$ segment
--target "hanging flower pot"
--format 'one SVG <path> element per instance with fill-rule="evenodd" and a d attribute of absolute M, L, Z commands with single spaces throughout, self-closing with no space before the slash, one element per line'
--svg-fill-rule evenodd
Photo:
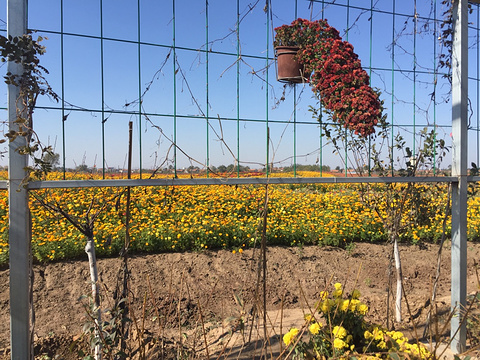
<path fill-rule="evenodd" d="M 276 33 L 274 42 L 274 46 L 277 50 L 278 81 L 301 82 L 308 77 L 312 90 L 320 101 L 323 111 L 330 115 L 331 119 L 360 136 L 367 137 L 375 132 L 375 127 L 382 118 L 383 107 L 377 91 L 371 88 L 369 75 L 362 67 L 360 61 L 351 44 L 342 40 L 337 29 L 329 25 L 326 20 L 311 21 L 299 18 L 289 25 L 285 25 L 275 28 Z M 282 66 L 283 58 L 292 60 L 292 73 L 286 73 Z M 282 46 L 285 50 L 286 54 L 281 56 L 279 50 Z"/>
<path fill-rule="evenodd" d="M 308 76 L 305 72 L 304 66 L 297 59 L 297 54 L 300 48 L 293 46 L 278 46 L 275 48 L 277 63 L 277 80 L 281 82 L 296 83 L 302 83 L 308 81 Z"/>

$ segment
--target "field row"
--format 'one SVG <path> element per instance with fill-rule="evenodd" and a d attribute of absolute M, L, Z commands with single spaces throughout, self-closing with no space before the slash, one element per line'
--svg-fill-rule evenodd
<path fill-rule="evenodd" d="M 344 247 L 354 242 L 380 242 L 388 240 L 385 226 L 397 207 L 401 209 L 401 240 L 414 243 L 422 241 L 435 242 L 441 239 L 447 201 L 447 185 L 416 185 L 415 196 L 409 195 L 407 202 L 402 206 L 402 196 L 387 195 L 396 193 L 384 183 L 367 189 L 354 185 L 323 185 L 270 185 L 267 190 L 265 186 L 188 186 L 132 188 L 129 229 L 132 251 L 179 251 L 224 248 L 239 252 L 243 248 L 259 245 L 266 197 L 268 192 L 268 210 L 266 218 L 266 235 L 268 244 L 299 246 L 306 244 L 330 245 Z M 125 238 L 126 206 L 125 189 L 103 188 L 95 189 L 40 190 L 31 195 L 32 245 L 35 259 L 42 262 L 84 256 L 85 236 L 63 216 L 49 211 L 38 202 L 40 198 L 67 213 L 72 220 L 80 226 L 93 217 L 98 216 L 95 222 L 94 233 L 98 254 L 115 256 L 119 251 Z M 6 192 L 1 192 L 0 197 L 0 262 L 6 262 L 8 257 L 8 208 Z M 478 240 L 480 236 L 480 199 L 473 196 L 469 201 L 468 224 L 468 240 Z M 446 223 L 446 234 L 450 234 L 450 217 Z M 398 188 L 398 194 L 402 194 L 402 185 L 390 185 Z"/>

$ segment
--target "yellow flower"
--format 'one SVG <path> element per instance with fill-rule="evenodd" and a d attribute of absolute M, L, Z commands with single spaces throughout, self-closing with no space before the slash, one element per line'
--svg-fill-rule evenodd
<path fill-rule="evenodd" d="M 291 328 L 289 332 L 288 332 L 283 336 L 283 340 L 286 346 L 289 346 L 294 340 L 298 334 L 299 333 L 299 329 L 295 328 Z"/>
<path fill-rule="evenodd" d="M 391 336 L 394 340 L 399 340 L 403 338 L 404 336 L 404 334 L 402 332 L 396 331 L 392 333 Z"/>
<path fill-rule="evenodd" d="M 395 340 L 398 345 L 403 346 L 407 340 L 404 338 L 399 338 L 401 339 L 397 339 Z"/>
<path fill-rule="evenodd" d="M 347 336 L 347 332 L 345 328 L 341 326 L 335 326 L 333 329 L 333 335 L 337 338 L 342 339 L 346 337 Z"/>
<path fill-rule="evenodd" d="M 375 340 L 382 340 L 384 339 L 383 335 L 383 331 L 377 327 L 376 326 L 373 330 L 373 336 Z"/>
<path fill-rule="evenodd" d="M 345 312 L 349 309 L 350 301 L 348 300 L 342 300 L 344 301 L 340 301 L 339 305 L 339 309 L 344 312 Z"/>
<path fill-rule="evenodd" d="M 314 316 L 310 314 L 306 314 L 304 317 L 305 321 L 308 323 L 314 323 L 315 321 L 315 320 Z"/>
<path fill-rule="evenodd" d="M 345 347 L 346 347 L 347 344 L 342 340 L 339 338 L 335 338 L 333 344 L 334 348 L 337 349 L 341 349 Z"/>
<path fill-rule="evenodd" d="M 321 291 L 320 294 L 320 300 L 322 300 L 322 301 L 327 299 L 329 294 L 327 291 Z"/>
<path fill-rule="evenodd" d="M 362 315 L 366 315 L 368 311 L 368 306 L 365 304 L 361 303 L 357 305 L 357 311 Z"/>
<path fill-rule="evenodd" d="M 334 284 L 335 290 L 332 295 L 337 298 L 341 297 L 343 293 L 342 286 L 340 283 L 336 283 Z"/>
<path fill-rule="evenodd" d="M 354 311 L 356 310 L 358 305 L 360 304 L 360 300 L 356 299 L 354 299 L 350 300 L 350 301 L 348 309 L 353 312 Z"/>
<path fill-rule="evenodd" d="M 323 313 L 328 313 L 330 310 L 332 306 L 333 301 L 328 299 L 327 299 L 321 304 L 320 309 Z"/>
<path fill-rule="evenodd" d="M 315 335 L 318 334 L 322 326 L 320 323 L 316 322 L 309 326 L 309 330 L 311 334 Z"/>

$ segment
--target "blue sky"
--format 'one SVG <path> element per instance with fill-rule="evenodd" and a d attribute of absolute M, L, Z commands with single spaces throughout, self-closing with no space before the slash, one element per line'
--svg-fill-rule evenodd
<path fill-rule="evenodd" d="M 419 140 L 411 132 L 414 121 L 418 132 L 426 124 L 450 125 L 450 103 L 440 103 L 441 95 L 448 93 L 448 82 L 440 77 L 437 84 L 437 103 L 434 107 L 430 95 L 433 91 L 434 69 L 441 46 L 432 21 L 422 17 L 434 18 L 432 2 L 372 0 L 374 12 L 370 12 L 370 1 L 343 0 L 319 2 L 284 0 L 272 0 L 270 12 L 264 12 L 265 1 L 238 1 L 241 22 L 239 32 L 241 60 L 237 69 L 237 1 L 213 0 L 206 1 L 180 0 L 159 1 L 149 0 L 82 0 L 29 0 L 29 27 L 49 39 L 44 42 L 48 52 L 40 61 L 50 72 L 48 81 L 65 102 L 56 104 L 45 98 L 40 100 L 35 116 L 35 128 L 45 143 L 51 144 L 63 156 L 67 167 L 82 164 L 114 167 L 125 167 L 127 154 L 128 122 L 134 121 L 134 167 L 153 168 L 161 164 L 174 165 L 171 141 L 175 138 L 178 146 L 176 167 L 231 164 L 238 155 L 242 164 L 260 168 L 267 160 L 266 121 L 268 117 L 270 133 L 269 160 L 277 166 L 322 163 L 333 167 L 344 164 L 325 141 L 321 142 L 319 128 L 308 110 L 309 105 L 316 105 L 309 86 L 297 85 L 295 90 L 276 81 L 274 61 L 265 59 L 273 56 L 273 28 L 292 21 L 297 17 L 316 19 L 324 17 L 339 30 L 344 39 L 352 43 L 366 70 L 370 72 L 372 85 L 382 90 L 390 121 L 405 127 L 397 129 L 412 143 Z M 471 49 L 470 76 L 478 78 L 477 60 L 478 50 L 475 44 Z M 477 117 L 477 81 L 472 79 L 470 89 L 475 126 Z M 142 100 L 142 111 L 151 115 L 139 117 L 138 97 L 150 86 Z M 476 157 L 477 134 L 471 133 L 472 159 Z M 450 129 L 439 127 L 439 136 L 448 140 Z M 415 7 L 419 16 L 415 36 L 413 15 Z M 1 2 L 0 19 L 5 19 L 5 0 Z M 436 17 L 441 20 L 442 7 L 437 0 Z M 477 7 L 470 21 L 477 26 Z M 173 61 L 174 31 L 177 62 Z M 393 64 L 391 43 L 396 41 Z M 476 42 L 476 32 L 472 32 L 472 45 Z M 285 90 L 285 100 L 276 105 Z M 208 64 L 205 52 L 208 35 Z M 208 112 L 210 129 L 204 119 Z M 62 114 L 69 115 L 62 125 Z M 0 89 L 5 95 L 6 89 L 2 83 Z M 63 39 L 61 34 L 63 5 Z M 295 94 L 298 102 L 294 111 Z M 221 142 L 213 129 L 223 138 Z"/>

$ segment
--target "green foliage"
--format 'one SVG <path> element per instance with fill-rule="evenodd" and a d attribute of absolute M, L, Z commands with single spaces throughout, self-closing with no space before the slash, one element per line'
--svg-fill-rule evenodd
<path fill-rule="evenodd" d="M 86 296 L 80 297 L 87 315 L 87 321 L 83 327 L 83 334 L 88 339 L 91 349 L 94 350 L 97 345 L 101 345 L 102 358 L 116 360 L 133 358 L 131 356 L 145 350 L 145 346 L 154 339 L 149 335 L 143 334 L 137 341 L 130 335 L 126 331 L 132 323 L 131 319 L 125 315 L 125 307 L 127 299 L 118 299 L 110 309 L 102 310 L 102 316 L 104 319 L 100 328 L 95 321 L 96 315 L 96 310 L 90 297 Z M 93 359 L 92 355 L 85 355 L 81 349 L 77 355 L 83 356 L 83 359 Z M 97 330 L 101 328 L 101 333 Z M 127 345 L 126 340 L 129 340 Z"/>

